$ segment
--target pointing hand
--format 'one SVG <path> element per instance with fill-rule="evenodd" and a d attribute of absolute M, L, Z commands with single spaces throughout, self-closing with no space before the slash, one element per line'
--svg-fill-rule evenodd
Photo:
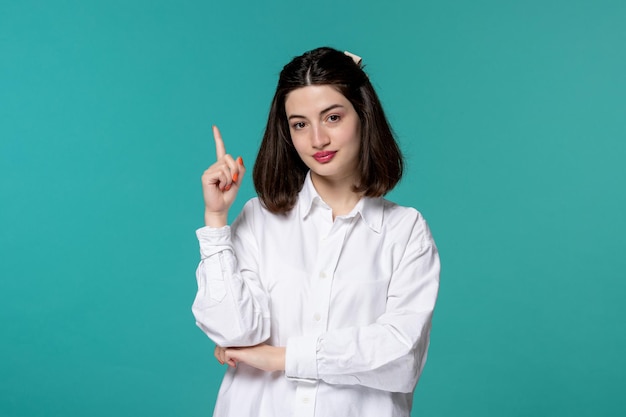
<path fill-rule="evenodd" d="M 219 129 L 213 125 L 213 132 L 216 150 L 217 161 L 206 170 L 202 176 L 202 183 L 205 206 L 205 225 L 213 227 L 224 227 L 227 223 L 227 219 L 228 211 L 235 199 L 245 173 L 245 169 L 241 156 L 234 160 L 232 156 L 226 153 L 225 146 Z"/>

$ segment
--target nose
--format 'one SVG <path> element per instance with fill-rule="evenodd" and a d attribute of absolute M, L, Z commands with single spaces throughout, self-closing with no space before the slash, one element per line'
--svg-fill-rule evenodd
<path fill-rule="evenodd" d="M 311 142 L 313 147 L 317 149 L 322 149 L 330 143 L 330 137 L 322 126 L 316 126 L 312 131 L 312 135 Z"/>

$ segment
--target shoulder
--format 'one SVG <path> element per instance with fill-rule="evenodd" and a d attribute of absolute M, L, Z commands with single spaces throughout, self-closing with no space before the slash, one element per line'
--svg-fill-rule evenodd
<path fill-rule="evenodd" d="M 435 244 L 429 227 L 423 215 L 416 209 L 412 207 L 403 206 L 381 197 L 381 201 L 383 212 L 383 220 L 382 224 L 384 233 L 388 233 L 394 235 L 404 235 L 409 234 L 408 239 L 415 241 L 419 241 L 424 244 Z"/>
<path fill-rule="evenodd" d="M 251 222 L 260 217 L 264 215 L 269 212 L 263 207 L 258 197 L 255 197 L 248 200 L 244 205 L 241 211 L 233 223 L 233 227 L 235 227 L 239 224 L 245 222 Z"/>
<path fill-rule="evenodd" d="M 236 246 L 240 243 L 242 245 L 249 248 L 257 246 L 255 243 L 259 235 L 260 224 L 262 224 L 263 212 L 265 211 L 257 197 L 255 197 L 246 202 L 240 212 L 232 223 L 231 227 L 233 240 Z"/>
<path fill-rule="evenodd" d="M 416 209 L 412 207 L 400 205 L 384 198 L 380 198 L 383 214 L 383 226 L 395 226 L 400 225 L 406 227 L 413 224 L 420 223 L 426 223 L 421 213 Z"/>
<path fill-rule="evenodd" d="M 241 214 L 242 213 L 243 214 L 251 212 L 261 212 L 265 210 L 266 211 L 261 203 L 260 199 L 258 197 L 254 197 L 250 199 L 244 204 Z"/>
<path fill-rule="evenodd" d="M 294 210 L 286 214 L 276 214 L 269 211 L 262 203 L 258 197 L 255 197 L 248 200 L 244 205 L 241 211 L 233 223 L 233 227 L 237 227 L 243 223 L 246 223 L 250 225 L 259 225 L 268 222 L 284 222 L 287 218 L 291 217 L 291 214 Z"/>

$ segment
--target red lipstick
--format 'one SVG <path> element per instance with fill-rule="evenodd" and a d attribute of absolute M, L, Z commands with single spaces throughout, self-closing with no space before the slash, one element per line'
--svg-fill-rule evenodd
<path fill-rule="evenodd" d="M 336 153 L 336 151 L 321 151 L 314 154 L 313 157 L 317 162 L 324 164 L 329 162 L 332 160 Z"/>

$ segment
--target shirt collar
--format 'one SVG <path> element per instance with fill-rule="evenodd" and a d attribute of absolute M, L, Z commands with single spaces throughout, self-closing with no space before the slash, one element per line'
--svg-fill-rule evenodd
<path fill-rule="evenodd" d="M 384 200 L 380 197 L 375 198 L 367 197 L 363 197 L 349 214 L 343 217 L 349 218 L 359 215 L 368 226 L 372 230 L 377 233 L 381 233 L 384 207 Z M 310 215 L 316 206 L 330 210 L 330 208 L 322 199 L 317 192 L 312 182 L 310 171 L 306 175 L 303 186 L 299 194 L 298 201 L 299 217 L 304 220 Z"/>

